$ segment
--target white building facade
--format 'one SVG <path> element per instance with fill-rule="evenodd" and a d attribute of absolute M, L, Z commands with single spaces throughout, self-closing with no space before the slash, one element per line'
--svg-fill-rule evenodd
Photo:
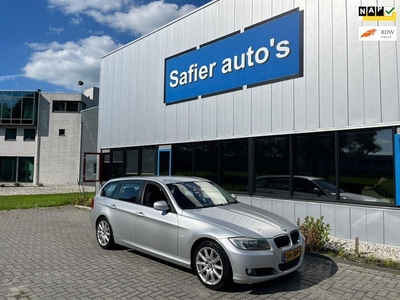
<path fill-rule="evenodd" d="M 396 22 L 388 17 L 387 21 L 362 21 L 359 5 L 376 6 L 374 1 L 351 2 L 319 1 L 220 0 L 213 1 L 193 12 L 103 57 L 101 63 L 98 149 L 103 153 L 102 180 L 117 176 L 148 174 L 194 175 L 211 179 L 238 196 L 238 200 L 271 210 L 293 221 L 306 216 L 323 217 L 331 226 L 333 236 L 352 239 L 358 237 L 363 241 L 400 246 L 396 233 L 400 223 L 400 196 L 397 197 L 400 167 L 396 167 L 399 149 L 397 132 L 400 125 L 399 93 L 400 55 L 396 40 L 384 41 L 361 40 L 360 33 L 372 26 L 395 26 Z M 394 1 L 387 1 L 381 5 L 394 6 Z"/>
<path fill-rule="evenodd" d="M 78 93 L 47 93 L 39 91 L 0 91 L 1 114 L 0 123 L 0 183 L 5 184 L 15 184 L 15 183 L 36 185 L 40 184 L 47 185 L 73 185 L 81 182 L 80 172 L 81 144 L 82 129 L 81 122 L 81 111 L 98 104 L 98 87 L 86 91 L 89 96 Z M 97 98 L 92 100 L 93 95 Z"/>

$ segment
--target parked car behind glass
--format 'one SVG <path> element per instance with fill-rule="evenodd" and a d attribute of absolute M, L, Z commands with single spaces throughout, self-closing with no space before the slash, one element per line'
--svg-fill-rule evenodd
<path fill-rule="evenodd" d="M 268 211 L 238 202 L 230 194 L 214 183 L 204 179 L 189 177 L 157 177 L 126 177 L 109 180 L 94 198 L 90 215 L 92 225 L 96 232 L 97 241 L 102 248 L 110 250 L 116 243 L 193 270 L 202 284 L 209 288 L 217 290 L 225 287 L 231 282 L 248 284 L 270 280 L 297 270 L 302 265 L 304 254 L 304 240 L 297 226 L 284 218 Z"/>
<path fill-rule="evenodd" d="M 332 200 L 336 199 L 336 185 L 329 181 L 321 178 L 309 176 L 293 176 L 293 196 L 299 198 L 322 200 L 326 199 L 328 200 Z M 255 192 L 277 196 L 288 196 L 290 188 L 290 177 L 287 175 L 272 175 L 270 176 L 260 176 L 256 178 L 255 185 Z M 342 189 L 340 189 L 340 199 L 354 201 L 382 202 L 386 203 L 390 203 L 390 200 L 383 197 L 373 197 L 366 195 L 346 192 Z"/>

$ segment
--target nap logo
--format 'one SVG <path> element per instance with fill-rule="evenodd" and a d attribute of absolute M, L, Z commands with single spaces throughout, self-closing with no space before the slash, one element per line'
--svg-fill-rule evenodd
<path fill-rule="evenodd" d="M 359 6 L 358 10 L 358 14 L 361 20 L 364 21 L 396 21 L 396 8 L 393 6 Z"/>
<path fill-rule="evenodd" d="M 396 41 L 396 26 L 374 26 L 376 27 L 368 26 L 360 26 L 359 29 L 359 41 Z"/>

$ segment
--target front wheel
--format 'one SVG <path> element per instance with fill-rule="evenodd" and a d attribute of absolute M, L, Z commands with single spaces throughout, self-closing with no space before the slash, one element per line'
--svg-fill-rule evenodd
<path fill-rule="evenodd" d="M 97 240 L 100 246 L 104 249 L 111 249 L 113 248 L 115 244 L 114 243 L 112 229 L 108 221 L 105 217 L 102 217 L 98 222 L 96 228 L 96 232 Z"/>
<path fill-rule="evenodd" d="M 195 272 L 201 283 L 208 288 L 215 290 L 219 290 L 224 288 L 228 286 L 232 281 L 232 273 L 230 263 L 228 258 L 225 252 L 221 246 L 215 242 L 211 241 L 202 241 L 196 248 L 194 257 L 193 266 Z"/>

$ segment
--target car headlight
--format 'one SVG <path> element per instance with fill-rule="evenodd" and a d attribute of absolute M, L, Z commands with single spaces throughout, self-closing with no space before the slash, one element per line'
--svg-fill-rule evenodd
<path fill-rule="evenodd" d="M 237 237 L 235 238 L 229 238 L 229 241 L 236 247 L 243 250 L 269 250 L 271 249 L 269 244 L 266 239 L 259 239 L 244 237 Z"/>

